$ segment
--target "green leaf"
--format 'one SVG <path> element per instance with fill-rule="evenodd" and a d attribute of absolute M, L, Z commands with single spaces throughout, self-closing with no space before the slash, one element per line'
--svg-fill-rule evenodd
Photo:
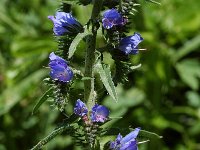
<path fill-rule="evenodd" d="M 117 103 L 118 99 L 116 91 L 114 84 L 112 80 L 111 74 L 110 67 L 105 65 L 105 64 L 103 65 L 99 62 L 98 62 L 95 67 L 100 76 L 101 80 L 103 83 L 110 96 L 111 96 Z"/>
<path fill-rule="evenodd" d="M 84 77 L 80 80 L 84 81 L 87 80 L 91 80 L 93 78 L 89 77 Z"/>
<path fill-rule="evenodd" d="M 39 108 L 49 97 L 49 96 L 52 92 L 52 88 L 53 90 L 52 86 L 50 89 L 48 89 L 38 101 L 34 107 L 32 113 L 33 114 L 35 114 Z"/>
<path fill-rule="evenodd" d="M 43 78 L 46 76 L 46 72 L 42 69 L 31 74 L 22 80 L 18 83 L 9 87 L 2 92 L 0 96 L 0 116 L 8 112 L 9 112 L 9 110 L 26 97 L 31 93 L 32 93 L 38 89 L 38 86 Z"/>
<path fill-rule="evenodd" d="M 163 137 L 158 135 L 158 134 L 144 130 L 140 130 L 139 134 L 139 138 L 142 137 L 142 138 L 146 138 L 148 140 L 155 139 L 159 139 Z"/>
<path fill-rule="evenodd" d="M 61 133 L 68 129 L 69 131 L 72 127 L 69 125 L 64 125 L 56 129 L 52 132 L 46 137 L 39 142 L 38 143 L 38 144 L 34 146 L 31 150 L 39 150 L 40 149 L 51 140 Z"/>
<path fill-rule="evenodd" d="M 62 1 L 62 3 L 66 3 L 72 5 L 73 5 L 77 4 L 78 0 L 66 0 Z"/>
<path fill-rule="evenodd" d="M 130 129 L 128 128 L 124 128 L 114 127 L 112 128 L 105 128 L 102 132 L 101 134 L 104 136 L 113 136 L 114 135 L 115 136 L 119 134 L 120 132 L 120 134 L 125 135 L 129 133 L 130 131 Z"/>
<path fill-rule="evenodd" d="M 149 2 L 160 5 L 162 4 L 158 2 L 153 0 L 147 0 L 145 1 Z"/>
<path fill-rule="evenodd" d="M 114 127 L 116 128 L 109 128 L 105 129 L 102 131 L 102 135 L 107 136 L 115 135 L 115 136 L 119 134 L 119 133 L 123 135 L 124 136 L 131 132 L 132 131 L 136 129 L 130 128 L 120 128 Z M 158 135 L 158 134 L 144 130 L 140 130 L 138 137 L 140 139 L 152 140 L 153 139 L 159 139 L 163 137 Z"/>
<path fill-rule="evenodd" d="M 132 66 L 130 67 L 131 71 L 132 71 L 141 67 L 143 65 L 139 64 L 135 66 Z"/>
<path fill-rule="evenodd" d="M 80 117 L 78 116 L 77 115 L 73 113 L 73 114 L 70 115 L 68 119 L 67 117 L 64 121 L 65 124 L 73 123 L 75 121 Z"/>
<path fill-rule="evenodd" d="M 188 104 L 193 107 L 198 108 L 200 107 L 200 94 L 197 92 L 193 91 L 189 91 L 186 93 L 186 97 L 188 100 Z"/>
<path fill-rule="evenodd" d="M 78 45 L 82 39 L 88 35 L 89 35 L 92 33 L 87 30 L 86 29 L 83 33 L 79 33 L 74 39 L 71 44 L 69 48 L 69 53 L 68 58 L 70 59 L 74 54 Z"/>
<path fill-rule="evenodd" d="M 199 64 L 198 60 L 192 59 L 187 59 L 185 60 L 184 60 L 176 64 L 176 68 L 183 82 L 184 82 L 190 87 L 194 90 L 198 90 L 199 86 L 200 70 L 200 62 Z"/>
<path fill-rule="evenodd" d="M 176 54 L 173 55 L 174 62 L 176 62 L 190 53 L 196 50 L 197 52 L 200 45 L 200 35 L 197 35 L 197 36 L 190 40 L 185 43 L 182 47 L 177 50 L 176 49 Z"/>

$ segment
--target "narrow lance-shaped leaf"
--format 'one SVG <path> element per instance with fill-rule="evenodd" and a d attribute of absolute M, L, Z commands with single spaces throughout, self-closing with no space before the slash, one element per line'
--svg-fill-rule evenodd
<path fill-rule="evenodd" d="M 58 135 L 65 131 L 70 132 L 74 131 L 73 130 L 73 126 L 72 122 L 73 124 L 78 118 L 78 116 L 73 113 L 73 114 L 68 117 L 70 118 L 65 119 L 65 120 L 62 125 L 53 130 L 48 136 L 38 142 L 31 150 L 38 150 L 40 149 L 51 140 L 57 136 Z"/>
<path fill-rule="evenodd" d="M 76 50 L 78 45 L 83 38 L 90 34 L 92 34 L 87 30 L 86 29 L 83 33 L 79 33 L 74 39 L 71 44 L 69 48 L 69 53 L 68 58 L 70 59 L 74 54 Z"/>
<path fill-rule="evenodd" d="M 160 5 L 162 4 L 158 2 L 153 0 L 147 0 L 145 1 L 149 2 Z"/>
<path fill-rule="evenodd" d="M 52 86 L 50 89 L 48 89 L 38 101 L 34 107 L 32 113 L 33 114 L 35 114 L 39 108 L 49 97 L 49 96 L 52 92 L 52 88 L 53 90 Z"/>
<path fill-rule="evenodd" d="M 109 128 L 105 129 L 102 131 L 102 135 L 106 135 L 108 136 L 113 135 L 117 136 L 119 133 L 123 135 L 126 135 L 135 129 L 131 128 L 119 128 L 115 127 L 113 128 Z M 148 140 L 155 139 L 159 139 L 163 137 L 158 135 L 158 134 L 144 130 L 140 130 L 138 138 L 140 139 L 140 138 Z"/>
<path fill-rule="evenodd" d="M 72 5 L 73 5 L 77 4 L 78 0 L 64 0 L 66 1 L 62 1 L 62 3 L 66 3 Z"/>
<path fill-rule="evenodd" d="M 158 135 L 158 134 L 144 130 L 140 130 L 139 134 L 139 138 L 140 137 L 144 138 L 148 140 L 155 139 L 159 139 L 163 137 Z"/>
<path fill-rule="evenodd" d="M 117 102 L 118 100 L 117 94 L 114 84 L 112 80 L 111 74 L 110 67 L 105 65 L 102 65 L 101 62 L 98 62 L 95 67 L 100 76 L 101 80 L 103 83 L 110 96 Z"/>
<path fill-rule="evenodd" d="M 131 66 L 130 69 L 133 70 L 134 70 L 139 68 L 143 65 L 139 64 L 135 66 Z"/>
<path fill-rule="evenodd" d="M 62 126 L 56 129 L 52 132 L 46 137 L 40 141 L 37 145 L 36 145 L 30 150 L 39 150 L 40 149 L 51 140 L 56 136 L 60 134 L 66 130 L 69 129 L 71 129 L 71 126 L 69 125 L 65 125 L 63 126 Z"/>

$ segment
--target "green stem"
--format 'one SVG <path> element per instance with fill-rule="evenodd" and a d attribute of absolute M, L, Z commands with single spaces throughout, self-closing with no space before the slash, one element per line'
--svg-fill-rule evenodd
<path fill-rule="evenodd" d="M 121 13 L 122 9 L 122 0 L 119 0 L 119 10 Z"/>
<path fill-rule="evenodd" d="M 93 69 L 95 60 L 95 56 L 96 42 L 97 31 L 99 27 L 98 21 L 97 21 L 99 14 L 100 13 L 103 2 L 103 0 L 94 0 L 93 8 L 91 17 L 90 22 L 91 24 L 92 22 L 92 35 L 89 35 L 87 38 L 86 43 L 87 45 L 85 57 L 85 77 L 89 77 L 89 79 L 84 81 L 84 96 L 85 102 L 87 102 L 88 109 L 91 110 L 92 107 L 95 103 L 95 99 L 94 82 L 94 74 Z"/>

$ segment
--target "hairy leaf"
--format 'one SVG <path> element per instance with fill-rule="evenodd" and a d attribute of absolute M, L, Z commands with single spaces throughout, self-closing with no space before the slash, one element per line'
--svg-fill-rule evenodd
<path fill-rule="evenodd" d="M 141 137 L 147 139 L 147 140 L 156 139 L 156 138 L 159 139 L 163 137 L 158 135 L 158 134 L 144 130 L 140 130 L 139 135 L 139 139 Z"/>
<path fill-rule="evenodd" d="M 87 30 L 84 31 L 86 32 L 80 33 L 74 38 L 74 39 L 71 44 L 69 48 L 69 53 L 68 58 L 70 59 L 74 54 L 78 45 L 83 38 L 90 34 L 92 34 Z"/>
<path fill-rule="evenodd" d="M 96 64 L 96 69 L 100 76 L 101 80 L 103 83 L 106 89 L 112 98 L 113 98 L 117 103 L 118 99 L 116 91 L 114 84 L 112 80 L 111 74 L 110 67 L 105 65 L 106 64 L 102 65 L 100 62 Z"/>
<path fill-rule="evenodd" d="M 48 89 L 38 101 L 34 107 L 32 113 L 33 114 L 35 114 L 39 108 L 49 97 L 49 96 L 52 92 L 52 88 L 53 90 L 52 86 L 50 89 Z"/>
<path fill-rule="evenodd" d="M 68 130 L 71 129 L 71 126 L 67 125 L 64 125 L 56 129 L 52 132 L 46 137 L 40 141 L 37 145 L 36 145 L 30 150 L 39 150 L 40 149 L 51 140 L 56 136 L 68 129 Z"/>
<path fill-rule="evenodd" d="M 149 2 L 160 5 L 162 4 L 158 2 L 153 0 L 147 0 L 145 1 Z"/>

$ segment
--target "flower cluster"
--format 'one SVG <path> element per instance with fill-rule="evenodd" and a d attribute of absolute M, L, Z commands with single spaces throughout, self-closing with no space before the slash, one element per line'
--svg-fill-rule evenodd
<path fill-rule="evenodd" d="M 66 34 L 75 34 L 81 32 L 83 32 L 83 26 L 70 14 L 72 13 L 58 12 L 57 12 L 54 18 L 54 16 L 48 16 L 49 19 L 54 23 L 54 27 L 53 30 L 55 34 L 56 35 L 58 36 Z"/>
<path fill-rule="evenodd" d="M 103 15 L 102 23 L 104 28 L 106 29 L 110 29 L 114 26 L 116 26 L 123 25 L 127 23 L 127 19 L 123 18 L 121 14 L 115 9 L 110 9 L 106 11 L 105 11 Z"/>
<path fill-rule="evenodd" d="M 67 64 L 67 62 L 62 58 L 56 55 L 52 52 L 49 56 L 50 61 L 49 64 L 50 70 L 51 68 L 50 75 L 52 79 L 64 82 L 69 82 L 73 77 L 73 73 L 72 71 Z"/>
<path fill-rule="evenodd" d="M 99 122 L 103 123 L 104 122 L 108 119 L 109 113 L 109 111 L 105 106 L 101 105 L 95 104 L 92 108 L 90 117 L 92 122 Z M 74 108 L 74 113 L 79 116 L 82 117 L 86 116 L 88 112 L 88 110 L 85 103 L 84 103 L 79 99 L 78 99 Z"/>
<path fill-rule="evenodd" d="M 134 35 L 122 38 L 120 41 L 118 49 L 125 53 L 126 55 L 129 54 L 137 54 L 138 52 L 138 44 L 143 41 L 143 39 L 139 33 L 134 33 Z M 126 19 L 115 9 L 108 9 L 110 10 L 105 11 L 103 15 L 102 24 L 105 29 L 110 29 L 115 26 L 122 26 L 126 24 L 127 23 L 127 19 Z"/>
<path fill-rule="evenodd" d="M 135 150 L 139 149 L 137 147 L 137 143 L 136 138 L 140 130 L 140 128 L 136 128 L 136 129 L 124 137 L 121 137 L 123 136 L 119 133 L 115 141 L 111 142 L 110 145 L 110 149 L 113 150 Z"/>

